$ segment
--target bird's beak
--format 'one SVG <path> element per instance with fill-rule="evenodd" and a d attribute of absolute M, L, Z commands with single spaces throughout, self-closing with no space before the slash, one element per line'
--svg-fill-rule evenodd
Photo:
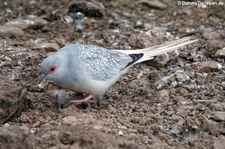
<path fill-rule="evenodd" d="M 38 79 L 38 83 L 41 83 L 45 81 L 46 79 L 47 74 L 46 76 L 46 74 L 42 74 Z"/>

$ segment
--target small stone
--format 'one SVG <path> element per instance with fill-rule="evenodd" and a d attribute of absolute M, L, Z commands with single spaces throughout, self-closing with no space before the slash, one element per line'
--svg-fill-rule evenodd
<path fill-rule="evenodd" d="M 45 49 L 47 53 L 48 52 L 52 52 L 56 51 L 60 48 L 58 44 L 56 43 L 41 43 L 37 44 L 31 49 L 36 50 Z"/>
<path fill-rule="evenodd" d="M 47 23 L 48 25 L 48 21 L 44 19 L 40 18 L 35 18 L 33 21 L 33 23 L 29 24 L 28 28 L 35 30 L 36 30 L 43 28 Z"/>
<path fill-rule="evenodd" d="M 147 136 L 143 136 L 143 143 L 146 144 L 149 142 L 149 137 Z"/>
<path fill-rule="evenodd" d="M 206 39 L 220 39 L 220 34 L 219 33 L 215 31 L 211 31 L 208 29 L 206 29 L 203 33 L 203 37 Z"/>
<path fill-rule="evenodd" d="M 108 107 L 109 111 L 111 114 L 115 114 L 117 111 L 117 109 L 110 105 Z"/>
<path fill-rule="evenodd" d="M 95 125 L 92 127 L 96 130 L 102 130 L 103 128 L 103 126 L 101 125 Z"/>
<path fill-rule="evenodd" d="M 158 64 L 160 66 L 165 66 L 167 63 L 168 65 L 168 63 L 172 58 L 171 59 L 168 53 L 163 53 L 165 54 L 158 55 L 153 61 L 157 63 L 155 64 Z"/>
<path fill-rule="evenodd" d="M 158 90 L 159 90 L 167 86 L 171 77 L 172 76 L 164 76 L 159 79 L 161 80 L 156 81 L 154 84 Z"/>
<path fill-rule="evenodd" d="M 142 32 L 137 35 L 133 34 L 128 38 L 128 40 L 129 44 L 134 48 L 138 48 L 136 49 L 150 47 L 155 45 L 160 44 L 160 42 L 158 38 L 150 38 L 150 35 L 149 37 L 148 32 Z"/>
<path fill-rule="evenodd" d="M 2 106 L 1 108 L 0 106 L 0 120 L 1 120 L 7 117 L 7 111 L 3 110 Z"/>
<path fill-rule="evenodd" d="M 30 131 L 31 134 L 33 134 L 37 132 L 37 128 L 31 128 Z"/>
<path fill-rule="evenodd" d="M 49 56 L 53 55 L 57 52 L 49 52 L 45 55 Z"/>
<path fill-rule="evenodd" d="M 69 133 L 68 132 L 64 132 L 60 134 L 59 137 L 60 142 L 65 145 L 70 145 L 74 143 L 75 142 L 75 138 Z"/>
<path fill-rule="evenodd" d="M 80 122 L 79 121 L 75 116 L 66 116 L 68 117 L 64 117 L 62 120 L 62 123 L 68 125 L 76 125 Z"/>
<path fill-rule="evenodd" d="M 207 41 L 208 45 L 208 51 L 211 52 L 217 51 L 218 49 L 222 49 L 225 45 L 222 41 L 221 43 L 221 40 L 215 39 L 210 39 Z"/>
<path fill-rule="evenodd" d="M 215 61 L 203 61 L 199 63 L 198 66 L 198 70 L 201 72 L 209 72 L 217 70 L 222 68 L 222 65 L 219 63 Z"/>
<path fill-rule="evenodd" d="M 219 36 L 223 39 L 225 39 L 225 31 L 222 29 L 216 31 L 221 35 Z"/>
<path fill-rule="evenodd" d="M 142 21 L 137 21 L 135 25 L 135 28 L 144 28 L 144 25 Z"/>
<path fill-rule="evenodd" d="M 213 134 L 214 135 L 218 134 L 219 132 L 220 127 L 219 123 L 216 122 L 207 118 L 205 118 L 203 122 L 203 129 L 208 132 Z"/>
<path fill-rule="evenodd" d="M 222 86 L 225 90 L 225 81 L 222 82 Z"/>
<path fill-rule="evenodd" d="M 225 58 L 225 48 L 218 50 L 215 54 L 216 58 L 217 57 Z"/>
<path fill-rule="evenodd" d="M 2 126 L 7 127 L 12 126 L 8 123 L 6 123 Z"/>
<path fill-rule="evenodd" d="M 74 1 L 70 3 L 68 10 L 68 13 L 75 13 L 80 12 L 84 14 L 84 15 L 88 17 L 99 18 L 103 18 L 101 17 L 105 16 L 105 8 L 103 4 L 99 2 L 95 1 L 87 1 L 89 2 L 78 0 L 79 1 L 75 0 Z"/>
<path fill-rule="evenodd" d="M 169 94 L 168 90 L 161 90 L 160 92 L 159 90 L 157 97 L 157 101 L 162 101 L 169 100 Z"/>
<path fill-rule="evenodd" d="M 24 132 L 24 134 L 28 135 L 30 132 L 30 128 L 24 125 L 22 126 L 21 126 L 18 128 Z"/>
<path fill-rule="evenodd" d="M 119 124 L 118 126 L 117 124 L 117 128 L 120 129 L 126 129 L 124 130 L 128 129 L 124 126 Z"/>
<path fill-rule="evenodd" d="M 12 59 L 10 57 L 6 56 L 4 57 L 6 61 L 12 61 Z"/>
<path fill-rule="evenodd" d="M 19 29 L 24 29 L 28 27 L 30 25 L 28 24 L 33 24 L 33 21 L 32 20 L 28 20 L 16 19 L 18 20 L 13 20 L 6 23 L 5 22 L 5 26 L 12 27 L 21 28 Z"/>
<path fill-rule="evenodd" d="M 72 17 L 67 15 L 68 16 L 64 16 L 64 18 L 65 22 L 69 24 L 72 23 L 73 23 L 73 18 Z"/>
<path fill-rule="evenodd" d="M 56 97 L 56 102 L 57 106 L 59 109 L 64 108 L 68 106 L 69 106 L 70 103 L 68 98 L 64 91 L 62 90 L 55 90 L 52 92 L 52 96 L 55 97 Z"/>
<path fill-rule="evenodd" d="M 121 130 L 118 132 L 119 136 L 123 136 L 124 134 Z"/>
<path fill-rule="evenodd" d="M 175 87 L 179 84 L 178 83 L 177 81 L 172 81 L 172 83 L 171 83 L 173 87 Z"/>
<path fill-rule="evenodd" d="M 198 87 L 196 84 L 197 83 L 191 83 L 193 84 L 183 85 L 183 87 L 191 92 L 195 91 Z"/>
<path fill-rule="evenodd" d="M 78 20 L 76 20 L 75 24 L 76 30 L 80 31 L 84 29 L 85 27 L 84 23 L 82 21 Z"/>
<path fill-rule="evenodd" d="M 178 127 L 182 128 L 185 124 L 185 120 L 183 118 L 181 119 L 177 122 Z"/>
<path fill-rule="evenodd" d="M 152 1 L 148 0 L 139 0 L 138 3 L 138 4 L 142 4 L 147 6 L 151 8 L 160 9 L 165 9 L 166 7 L 166 5 L 159 1 L 155 0 L 150 0 Z"/>
<path fill-rule="evenodd" d="M 6 23 L 5 22 L 5 26 L 10 27 L 14 27 L 22 29 L 30 28 L 34 29 L 35 28 L 39 28 L 45 26 L 48 22 L 47 20 L 40 18 L 35 18 L 30 20 L 26 19 L 23 19 L 25 20 L 21 19 L 13 20 Z"/>
<path fill-rule="evenodd" d="M 16 27 L 10 26 L 0 26 L 0 37 L 11 37 L 22 36 L 24 33 L 21 29 Z"/>
<path fill-rule="evenodd" d="M 224 111 L 225 110 L 223 104 L 220 103 L 222 102 L 218 103 L 215 103 L 211 104 L 211 106 L 210 107 L 217 111 Z"/>
<path fill-rule="evenodd" d="M 219 137 L 215 139 L 213 144 L 214 148 L 215 149 L 224 149 L 225 145 L 225 137 L 221 135 Z"/>
<path fill-rule="evenodd" d="M 174 127 L 170 130 L 169 131 L 170 133 L 174 135 L 179 135 L 177 134 L 181 133 L 181 132 L 176 126 Z"/>
<path fill-rule="evenodd" d="M 33 21 L 35 22 L 31 25 L 45 25 L 49 22 L 48 21 L 42 18 L 35 18 Z"/>
<path fill-rule="evenodd" d="M 216 111 L 212 117 L 212 119 L 216 121 L 220 121 L 225 122 L 225 112 L 222 112 L 218 111 L 217 113 Z"/>
<path fill-rule="evenodd" d="M 190 80 L 190 77 L 184 72 L 178 72 L 177 74 L 176 72 L 176 77 L 177 81 L 182 82 L 184 82 Z"/>

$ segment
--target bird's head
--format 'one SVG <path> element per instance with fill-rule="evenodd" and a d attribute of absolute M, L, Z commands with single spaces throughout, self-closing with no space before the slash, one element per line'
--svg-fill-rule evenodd
<path fill-rule="evenodd" d="M 66 62 L 61 59 L 62 58 L 55 56 L 57 55 L 54 55 L 47 57 L 41 64 L 42 75 L 38 79 L 40 83 L 46 80 L 49 80 L 56 84 L 60 86 L 61 82 L 63 82 L 64 75 L 65 71 L 63 63 L 65 63 Z"/>

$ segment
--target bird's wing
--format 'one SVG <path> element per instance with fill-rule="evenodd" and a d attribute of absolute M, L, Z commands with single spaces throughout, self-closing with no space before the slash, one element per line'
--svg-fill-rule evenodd
<path fill-rule="evenodd" d="M 127 67 L 129 63 L 132 63 L 133 59 L 132 57 L 126 54 L 119 52 L 115 50 L 107 50 L 107 49 L 92 45 L 79 45 L 83 48 L 79 48 L 79 54 L 82 64 L 83 69 L 87 69 L 85 71 L 87 72 L 90 77 L 96 80 L 106 80 L 111 78 L 118 74 Z"/>

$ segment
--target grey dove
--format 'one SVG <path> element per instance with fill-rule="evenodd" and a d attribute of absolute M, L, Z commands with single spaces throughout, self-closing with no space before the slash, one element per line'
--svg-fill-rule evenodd
<path fill-rule="evenodd" d="M 86 102 L 96 96 L 103 95 L 107 90 L 111 86 L 116 83 L 120 76 L 126 73 L 130 67 L 136 64 L 153 59 L 157 55 L 176 50 L 181 47 L 192 43 L 198 41 L 193 36 L 189 36 L 170 42 L 164 44 L 146 48 L 145 49 L 129 50 L 110 50 L 100 47 L 93 45 L 86 45 L 77 43 L 67 45 L 59 50 L 53 55 L 46 58 L 41 64 L 41 69 L 43 74 L 40 76 L 39 81 L 50 80 L 55 84 L 63 88 L 68 89 L 72 91 L 82 93 L 87 95 L 84 99 L 78 100 L 74 100 L 73 102 L 78 104 Z"/>

